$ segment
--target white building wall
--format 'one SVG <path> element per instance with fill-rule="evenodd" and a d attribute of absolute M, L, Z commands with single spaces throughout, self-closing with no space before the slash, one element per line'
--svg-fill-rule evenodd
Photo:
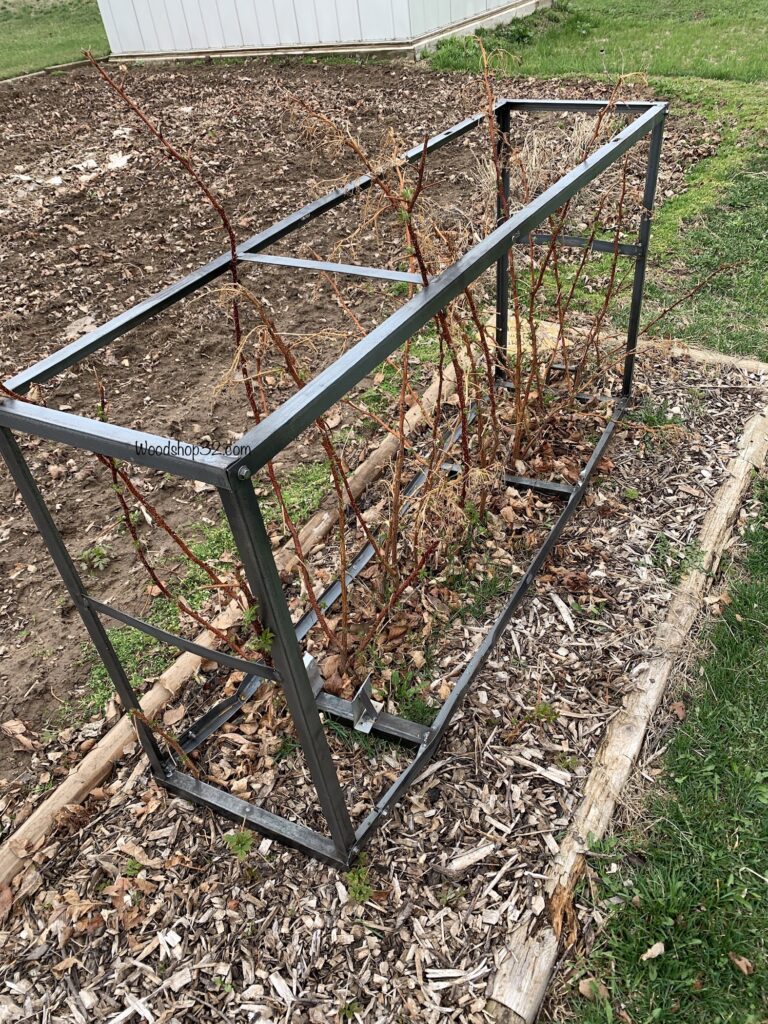
<path fill-rule="evenodd" d="M 342 46 L 405 45 L 470 21 L 499 14 L 527 13 L 551 0 L 368 0 L 98 0 L 112 52 L 116 55 L 139 55 L 250 50 L 281 48 L 293 49 Z"/>

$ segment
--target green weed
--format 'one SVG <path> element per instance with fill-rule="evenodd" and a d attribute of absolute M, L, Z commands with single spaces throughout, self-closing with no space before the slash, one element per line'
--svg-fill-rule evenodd
<path fill-rule="evenodd" d="M 370 882 L 367 858 L 365 854 L 361 854 L 355 867 L 345 874 L 345 880 L 350 900 L 356 903 L 363 904 L 369 900 L 373 893 L 373 888 Z"/>
<path fill-rule="evenodd" d="M 230 851 L 238 860 L 242 861 L 246 859 L 251 851 L 254 841 L 254 835 L 252 831 L 246 829 L 242 829 L 232 833 L 225 834 L 223 838 Z"/>

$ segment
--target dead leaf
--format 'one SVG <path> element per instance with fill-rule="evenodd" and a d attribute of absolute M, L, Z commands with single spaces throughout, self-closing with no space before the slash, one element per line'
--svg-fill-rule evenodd
<path fill-rule="evenodd" d="M 69 970 L 71 967 L 76 966 L 83 968 L 82 962 L 75 956 L 68 956 L 57 964 L 53 965 L 52 970 L 56 973 L 62 974 Z"/>
<path fill-rule="evenodd" d="M 592 1002 L 598 999 L 607 1001 L 609 998 L 609 993 L 607 987 L 601 982 L 591 977 L 582 979 L 579 983 L 578 988 L 580 994 Z"/>
<path fill-rule="evenodd" d="M 11 888 L 7 885 L 3 885 L 0 889 L 0 923 L 4 922 L 9 914 L 13 904 L 13 898 Z"/>
<path fill-rule="evenodd" d="M 686 715 L 686 711 L 685 706 L 683 702 L 675 702 L 670 705 L 670 709 L 677 717 L 681 721 L 685 720 Z"/>
<path fill-rule="evenodd" d="M 754 966 L 750 960 L 745 957 L 730 951 L 728 953 L 728 957 L 731 962 L 740 972 L 746 976 L 751 976 L 754 972 Z"/>
<path fill-rule="evenodd" d="M 0 731 L 12 739 L 15 749 L 22 749 L 32 753 L 39 746 L 28 733 L 26 725 L 20 720 L 8 720 L 0 725 Z"/>
<path fill-rule="evenodd" d="M 393 641 L 402 637 L 408 632 L 408 624 L 399 624 L 391 627 L 388 632 L 387 637 L 388 641 Z"/>
<path fill-rule="evenodd" d="M 321 665 L 321 670 L 323 677 L 327 680 L 332 679 L 338 672 L 341 660 L 339 655 L 328 655 L 323 661 Z"/>
<path fill-rule="evenodd" d="M 163 714 L 163 723 L 168 726 L 172 726 L 178 723 L 184 717 L 185 711 L 184 705 L 180 705 L 175 708 L 170 709 Z"/>
<path fill-rule="evenodd" d="M 90 315 L 85 315 L 69 324 L 63 336 L 64 340 L 68 342 L 74 341 L 83 335 L 95 329 L 97 325 L 95 319 Z"/>
<path fill-rule="evenodd" d="M 647 961 L 658 957 L 664 954 L 665 950 L 664 942 L 658 941 L 651 946 L 648 950 L 640 956 L 640 961 Z"/>
<path fill-rule="evenodd" d="M 8 720 L 0 725 L 0 729 L 8 736 L 12 738 L 25 733 L 27 726 L 20 720 Z"/>

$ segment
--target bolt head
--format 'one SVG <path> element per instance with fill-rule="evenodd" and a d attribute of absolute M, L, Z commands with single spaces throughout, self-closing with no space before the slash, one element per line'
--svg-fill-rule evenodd
<path fill-rule="evenodd" d="M 242 466 L 238 471 L 238 478 L 241 480 L 249 480 L 252 474 L 250 469 L 246 466 Z"/>

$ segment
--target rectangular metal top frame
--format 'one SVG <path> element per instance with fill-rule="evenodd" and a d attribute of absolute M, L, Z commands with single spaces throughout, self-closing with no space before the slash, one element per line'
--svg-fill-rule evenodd
<path fill-rule="evenodd" d="M 637 114 L 633 121 L 519 212 L 514 214 L 434 279 L 359 342 L 243 436 L 235 449 L 247 454 L 228 458 L 191 442 L 162 437 L 15 399 L 0 400 L 0 426 L 136 463 L 230 490 L 232 476 L 256 472 L 280 451 L 508 251 L 653 129 L 666 113 L 667 104 L 659 102 L 624 102 L 611 105 L 616 114 Z M 33 384 L 44 383 L 225 273 L 232 258 L 227 252 L 6 381 L 6 387 L 23 396 Z M 370 175 L 364 175 L 308 204 L 238 246 L 244 261 L 374 184 Z M 493 110 L 497 116 L 506 110 L 524 113 L 564 112 L 597 114 L 609 104 L 604 100 L 573 100 L 500 99 Z M 486 119 L 487 113 L 479 113 L 430 138 L 425 145 L 431 153 L 466 134 Z M 422 143 L 402 154 L 403 163 L 415 163 L 425 150 Z"/>

